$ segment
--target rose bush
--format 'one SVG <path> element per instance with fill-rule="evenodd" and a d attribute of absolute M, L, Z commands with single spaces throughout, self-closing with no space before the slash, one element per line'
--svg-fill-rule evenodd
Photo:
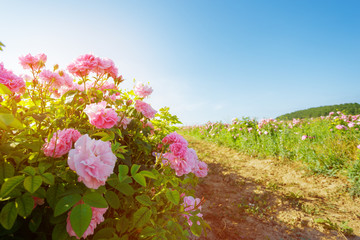
<path fill-rule="evenodd" d="M 20 63 L 31 75 L 18 76 L 0 64 L 0 238 L 15 239 L 142 239 L 187 239 L 191 233 L 199 237 L 208 226 L 204 221 L 200 212 L 203 200 L 194 197 L 194 189 L 199 177 L 205 177 L 207 173 L 207 165 L 199 160 L 194 150 L 189 148 L 186 140 L 175 132 L 176 128 L 174 124 L 180 123 L 177 117 L 170 114 L 168 108 L 162 108 L 157 111 L 144 101 L 152 92 L 152 88 L 143 84 L 137 84 L 134 90 L 126 91 L 119 86 L 123 80 L 112 60 L 87 54 L 79 57 L 67 67 L 69 74 L 55 65 L 52 70 L 46 68 L 47 55 L 43 54 L 34 56 L 29 54 L 20 58 Z"/>

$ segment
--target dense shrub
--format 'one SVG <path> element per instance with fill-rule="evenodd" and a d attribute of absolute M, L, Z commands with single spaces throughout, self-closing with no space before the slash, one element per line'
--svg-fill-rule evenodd
<path fill-rule="evenodd" d="M 81 56 L 67 67 L 70 74 L 55 65 L 52 70 L 44 69 L 48 57 L 44 54 L 33 56 L 29 54 L 20 58 L 21 65 L 31 74 L 19 77 L 0 64 L 0 232 L 0 239 L 73 239 L 77 238 L 100 239 L 187 239 L 190 234 L 199 236 L 208 225 L 203 220 L 200 211 L 203 200 L 193 197 L 197 178 L 207 176 L 207 165 L 197 159 L 195 151 L 189 148 L 185 139 L 175 132 L 174 124 L 180 123 L 177 117 L 170 114 L 168 108 L 162 108 L 158 112 L 144 101 L 153 92 L 150 86 L 139 83 L 129 92 L 119 87 L 123 79 L 112 60 L 93 56 L 89 54 Z"/>

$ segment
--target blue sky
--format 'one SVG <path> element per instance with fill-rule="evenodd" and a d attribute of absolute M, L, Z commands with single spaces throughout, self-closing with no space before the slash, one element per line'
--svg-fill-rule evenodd
<path fill-rule="evenodd" d="M 306 0 L 289 0 L 214 1 L 208 0 L 156 1 L 124 1 L 14 1 L 0 1 L 1 12 L 0 17 L 1 30 L 0 39 L 7 47 L 0 54 L 0 62 L 17 74 L 24 73 L 18 63 L 18 56 L 26 54 L 46 53 L 48 57 L 48 67 L 58 62 L 63 69 L 75 58 L 82 54 L 89 53 L 112 59 L 125 79 L 123 88 L 132 89 L 134 77 L 137 81 L 150 83 L 154 91 L 148 102 L 156 109 L 166 106 L 186 124 L 200 124 L 209 121 L 229 122 L 233 117 L 250 116 L 258 119 L 273 117 L 300 109 L 325 105 L 360 102 L 360 1 Z"/>

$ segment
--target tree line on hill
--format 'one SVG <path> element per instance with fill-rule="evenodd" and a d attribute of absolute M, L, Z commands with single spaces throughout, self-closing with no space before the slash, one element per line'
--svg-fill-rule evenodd
<path fill-rule="evenodd" d="M 276 119 L 281 120 L 290 120 L 294 118 L 307 118 L 325 116 L 332 112 L 342 111 L 344 114 L 348 114 L 355 115 L 360 114 L 360 104 L 356 103 L 344 103 L 346 104 L 333 105 L 316 107 L 303 110 L 301 110 L 290 113 L 285 114 L 277 117 Z"/>

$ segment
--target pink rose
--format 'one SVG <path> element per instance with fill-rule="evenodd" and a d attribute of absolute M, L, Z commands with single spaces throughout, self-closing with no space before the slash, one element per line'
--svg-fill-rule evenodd
<path fill-rule="evenodd" d="M 307 135 L 303 135 L 301 139 L 304 140 L 308 138 L 308 136 Z"/>
<path fill-rule="evenodd" d="M 25 69 L 39 70 L 40 69 L 45 66 L 45 64 L 47 60 L 47 56 L 44 54 L 39 54 L 35 56 L 30 55 L 32 54 L 28 54 L 25 56 L 19 57 L 20 63 L 23 67 Z"/>
<path fill-rule="evenodd" d="M 127 129 L 128 124 L 131 124 L 129 123 L 133 120 L 132 119 L 124 117 L 123 118 L 120 122 L 120 125 L 124 128 L 122 129 Z"/>
<path fill-rule="evenodd" d="M 78 181 L 81 181 L 89 188 L 97 189 L 100 186 L 105 185 L 106 180 L 113 172 L 114 167 L 117 159 L 113 153 L 111 149 L 111 143 L 98 140 L 92 139 L 86 134 L 81 137 L 77 140 L 75 144 L 75 148 L 70 150 L 68 157 L 68 163 L 69 167 L 79 175 Z"/>
<path fill-rule="evenodd" d="M 197 160 L 195 166 L 196 164 L 195 170 L 194 168 L 193 172 L 197 177 L 203 177 L 207 176 L 208 171 L 208 167 L 206 163 L 201 161 Z"/>
<path fill-rule="evenodd" d="M 134 90 L 135 94 L 141 97 L 142 98 L 144 98 L 150 95 L 153 91 L 153 89 L 149 86 L 147 86 L 142 83 L 137 83 Z"/>
<path fill-rule="evenodd" d="M 116 68 L 114 63 L 111 59 L 103 58 L 97 58 L 98 62 L 98 64 L 96 68 L 94 70 L 95 73 L 99 75 L 108 74 L 113 78 L 117 78 L 118 73 L 118 69 Z"/>
<path fill-rule="evenodd" d="M 103 216 L 107 210 L 109 208 L 99 208 L 91 207 L 92 211 L 92 218 L 89 226 L 86 230 L 82 236 L 82 238 L 86 239 L 86 237 L 94 234 L 94 231 L 97 225 L 104 221 L 104 217 Z M 66 229 L 70 237 L 75 236 L 78 240 L 79 238 L 74 231 L 71 225 L 70 218 L 71 211 L 69 211 L 68 214 L 67 220 L 67 224 Z"/>
<path fill-rule="evenodd" d="M 170 145 L 170 149 L 171 151 L 175 156 L 180 158 L 184 158 L 185 155 L 187 151 L 187 146 L 181 143 L 174 143 Z"/>
<path fill-rule="evenodd" d="M 98 63 L 98 61 L 96 57 L 91 54 L 86 54 L 79 57 L 72 63 L 67 67 L 68 71 L 72 74 L 79 77 L 83 77 L 86 76 L 97 67 Z"/>
<path fill-rule="evenodd" d="M 6 69 L 5 69 L 3 64 L 1 62 L 0 65 L 0 83 L 6 86 L 10 91 L 14 93 L 17 92 L 21 92 L 24 88 L 25 90 L 25 82 L 22 78 L 17 76 L 18 75 L 13 74 L 13 72 Z"/>
<path fill-rule="evenodd" d="M 194 167 L 194 165 L 193 158 L 181 158 L 176 156 L 172 153 L 171 153 L 168 152 L 163 155 L 164 158 L 163 163 L 165 164 L 170 163 L 170 167 L 175 170 L 177 176 L 181 176 L 190 173 Z"/>
<path fill-rule="evenodd" d="M 140 100 L 136 100 L 135 109 L 139 112 L 140 112 L 146 117 L 150 119 L 154 117 L 157 112 L 157 111 L 153 109 L 150 105 Z"/>
<path fill-rule="evenodd" d="M 192 222 L 189 217 L 193 215 L 189 212 L 191 212 L 195 210 L 201 210 L 201 200 L 198 198 L 195 199 L 194 197 L 190 196 L 185 196 L 182 204 L 184 206 L 184 210 L 189 213 L 187 214 L 183 214 L 183 215 L 187 220 L 189 225 L 192 226 Z M 199 212 L 196 216 L 200 217 L 204 216 L 200 213 Z M 197 224 L 200 225 L 200 223 L 198 220 Z"/>
<path fill-rule="evenodd" d="M 46 156 L 51 157 L 58 158 L 69 152 L 71 148 L 73 143 L 77 141 L 81 136 L 80 132 L 74 129 L 65 129 L 63 130 L 58 130 L 55 134 L 54 132 L 53 136 L 49 142 L 46 141 L 42 148 L 43 151 Z"/>
<path fill-rule="evenodd" d="M 98 74 L 96 75 L 100 75 L 109 74 L 113 79 L 117 78 L 118 72 L 118 70 L 112 60 L 108 59 L 103 59 L 95 56 L 91 54 L 86 54 L 79 57 L 72 63 L 68 66 L 68 71 L 72 74 L 76 76 L 83 77 L 88 75 L 92 72 Z"/>
<path fill-rule="evenodd" d="M 165 144 L 181 143 L 182 144 L 187 146 L 188 144 L 188 143 L 181 135 L 176 132 L 174 132 L 167 135 L 167 136 L 163 138 L 162 142 Z"/>
<path fill-rule="evenodd" d="M 111 128 L 120 121 L 120 119 L 114 109 L 108 108 L 106 108 L 107 103 L 103 100 L 102 102 L 90 104 L 91 105 L 87 105 L 84 111 L 87 115 L 89 118 L 91 124 L 100 129 L 103 128 L 107 128 L 105 129 Z"/>
<path fill-rule="evenodd" d="M 61 71 L 59 72 L 53 72 L 49 70 L 43 70 L 40 74 L 39 76 L 43 83 L 48 84 L 50 84 L 52 87 L 57 89 L 63 87 L 61 86 L 65 86 L 69 88 L 73 86 L 73 79 L 67 74 Z"/>

